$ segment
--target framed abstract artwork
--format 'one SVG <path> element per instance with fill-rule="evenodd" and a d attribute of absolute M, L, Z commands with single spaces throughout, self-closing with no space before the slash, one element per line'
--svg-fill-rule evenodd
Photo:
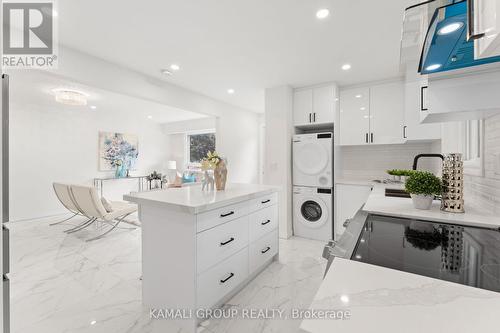
<path fill-rule="evenodd" d="M 114 170 L 119 166 L 125 165 L 128 170 L 135 170 L 139 153 L 138 148 L 138 139 L 137 135 L 111 132 L 99 132 L 99 171 L 109 171 Z"/>

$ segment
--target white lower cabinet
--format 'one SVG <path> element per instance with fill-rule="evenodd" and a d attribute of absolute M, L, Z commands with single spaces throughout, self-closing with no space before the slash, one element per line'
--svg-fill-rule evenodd
<path fill-rule="evenodd" d="M 278 253 L 278 232 L 276 228 L 274 231 L 263 237 L 250 245 L 249 252 L 249 264 L 250 274 L 256 271 L 270 259 Z"/>
<path fill-rule="evenodd" d="M 196 281 L 196 300 L 197 308 L 207 308 L 219 305 L 227 295 L 237 290 L 250 276 L 264 267 L 278 252 L 278 201 L 277 192 L 203 213 L 197 216 L 196 257 L 197 276 Z"/>
<path fill-rule="evenodd" d="M 198 274 L 202 273 L 209 268 L 218 262 L 232 255 L 248 245 L 249 239 L 248 222 L 249 216 L 244 216 L 237 219 L 226 223 L 218 227 L 210 229 L 197 235 L 197 270 Z"/>
<path fill-rule="evenodd" d="M 269 233 L 274 230 L 278 228 L 278 212 L 275 206 L 271 206 L 263 209 L 251 214 L 249 217 L 249 223 L 250 241 L 254 241 Z"/>
<path fill-rule="evenodd" d="M 336 200 L 336 215 L 334 227 L 335 227 L 335 235 L 337 240 L 345 231 L 344 223 L 349 219 L 354 217 L 354 216 L 367 200 L 371 192 L 372 187 L 368 185 L 337 184 L 335 196 Z"/>
<path fill-rule="evenodd" d="M 248 247 L 246 247 L 234 255 L 218 264 L 199 276 L 197 282 L 197 288 L 198 308 L 208 308 L 214 306 L 221 299 L 233 290 L 248 277 L 249 272 L 248 259 Z"/>

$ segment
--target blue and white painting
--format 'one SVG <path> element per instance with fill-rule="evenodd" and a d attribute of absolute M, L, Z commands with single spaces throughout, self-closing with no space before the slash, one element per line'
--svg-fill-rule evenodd
<path fill-rule="evenodd" d="M 118 166 L 123 165 L 129 170 L 135 169 L 137 163 L 138 153 L 138 136 L 131 134 L 118 133 L 110 132 L 99 132 L 99 169 L 102 171 L 106 171 L 115 170 Z"/>

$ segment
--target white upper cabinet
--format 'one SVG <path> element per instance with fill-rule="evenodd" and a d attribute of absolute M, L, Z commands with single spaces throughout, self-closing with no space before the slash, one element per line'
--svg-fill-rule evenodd
<path fill-rule="evenodd" d="M 406 142 L 403 136 L 404 124 L 404 86 L 402 82 L 397 82 L 393 83 L 383 84 L 370 87 L 370 127 L 371 131 L 370 136 L 370 142 L 376 144 L 398 144 Z"/>
<path fill-rule="evenodd" d="M 370 88 L 356 88 L 340 91 L 340 111 L 339 115 L 340 131 L 340 145 L 361 145 L 369 143 L 370 133 L 370 122 L 369 118 L 370 110 Z"/>
<path fill-rule="evenodd" d="M 293 95 L 293 107 L 294 121 L 294 125 L 303 125 L 312 123 L 313 103 L 313 94 L 312 89 L 305 90 L 295 91 Z"/>
<path fill-rule="evenodd" d="M 328 86 L 318 87 L 297 90 L 294 92 L 293 103 L 294 125 L 297 126 L 311 126 L 325 124 L 333 124 L 335 116 L 335 110 L 337 90 L 336 86 L 332 85 Z"/>
<path fill-rule="evenodd" d="M 427 95 L 427 80 L 421 81 L 410 81 L 405 83 L 405 118 L 404 137 L 407 141 L 426 140 L 434 140 L 441 139 L 441 124 L 421 124 L 421 119 L 427 115 L 428 111 L 426 93 Z"/>
<path fill-rule="evenodd" d="M 484 34 L 484 36 L 475 40 L 474 44 L 475 59 L 487 58 L 500 55 L 500 0 L 471 0 L 473 3 L 474 31 L 472 32 L 476 35 Z"/>
<path fill-rule="evenodd" d="M 369 87 L 348 89 L 340 92 L 340 145 L 388 144 L 397 144 L 406 142 L 403 137 L 404 125 L 404 85 L 400 82 L 394 83 L 386 83 Z"/>
<path fill-rule="evenodd" d="M 491 68 L 486 71 L 472 71 L 450 76 L 428 76 L 428 83 L 427 95 L 428 105 L 428 111 L 422 121 L 428 123 L 454 121 L 460 121 L 472 119 L 482 119 L 500 113 L 500 70 L 497 68 Z"/>
<path fill-rule="evenodd" d="M 334 123 L 334 112 L 336 93 L 336 87 L 332 86 L 326 86 L 313 89 L 313 122 L 319 124 Z"/>

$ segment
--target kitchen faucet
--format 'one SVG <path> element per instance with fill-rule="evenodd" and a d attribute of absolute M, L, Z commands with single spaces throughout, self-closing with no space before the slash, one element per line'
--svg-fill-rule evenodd
<path fill-rule="evenodd" d="M 418 160 L 423 157 L 437 157 L 444 161 L 444 156 L 441 154 L 419 154 L 415 156 L 413 164 L 413 170 L 417 170 Z"/>

